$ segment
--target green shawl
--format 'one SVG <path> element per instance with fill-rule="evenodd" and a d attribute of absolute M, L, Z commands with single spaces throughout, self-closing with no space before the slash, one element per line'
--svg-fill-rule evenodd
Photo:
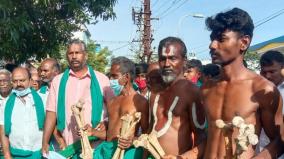
<path fill-rule="evenodd" d="M 104 141 L 99 145 L 98 145 L 94 151 L 93 159 L 112 159 L 113 156 L 116 150 L 118 143 L 117 141 Z M 141 147 L 137 148 L 136 148 L 133 146 L 132 146 L 125 150 L 125 155 L 124 153 L 123 159 L 142 159 L 143 157 L 143 150 Z"/>
<path fill-rule="evenodd" d="M 42 85 L 39 91 L 40 93 L 45 94 L 46 94 L 48 86 L 46 85 Z"/>
<path fill-rule="evenodd" d="M 16 95 L 15 93 L 11 93 L 7 101 L 4 112 L 4 124 L 5 134 L 8 136 L 10 134 L 11 130 L 11 122 L 12 112 L 15 104 L 15 100 L 17 96 Z M 44 106 L 41 98 L 35 90 L 31 88 L 31 92 L 35 105 L 37 120 L 39 129 L 42 130 L 44 125 L 45 112 L 44 111 Z"/>
<path fill-rule="evenodd" d="M 95 126 L 101 121 L 101 117 L 103 106 L 103 98 L 99 83 L 93 70 L 90 66 L 88 66 L 88 70 L 90 74 L 91 78 L 91 82 L 90 89 L 92 104 L 92 113 L 91 122 L 93 127 L 97 127 Z M 66 105 L 65 104 L 65 100 L 66 94 L 65 94 L 67 82 L 69 77 L 69 73 L 70 69 L 69 68 L 64 71 L 64 72 L 60 82 L 58 97 L 57 106 L 57 128 L 59 131 L 63 131 L 65 127 L 65 109 Z"/>

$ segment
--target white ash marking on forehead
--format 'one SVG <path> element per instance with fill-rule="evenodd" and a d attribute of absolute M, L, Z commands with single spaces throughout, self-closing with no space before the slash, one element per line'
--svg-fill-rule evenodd
<path fill-rule="evenodd" d="M 163 47 L 162 51 L 162 55 L 165 56 L 174 56 L 174 53 L 176 50 L 175 46 L 171 45 L 167 47 Z"/>

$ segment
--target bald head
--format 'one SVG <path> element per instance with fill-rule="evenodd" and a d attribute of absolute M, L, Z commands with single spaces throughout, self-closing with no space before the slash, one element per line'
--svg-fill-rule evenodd
<path fill-rule="evenodd" d="M 52 58 L 48 58 L 44 60 L 43 60 L 39 68 L 39 70 L 40 76 L 43 82 L 45 82 L 49 83 L 54 77 L 60 73 L 60 66 L 56 59 Z"/>
<path fill-rule="evenodd" d="M 31 77 L 30 73 L 28 69 L 23 67 L 18 67 L 14 69 L 12 73 L 12 80 L 13 88 L 20 91 L 21 90 L 23 90 L 29 87 L 30 77 Z"/>
<path fill-rule="evenodd" d="M 160 68 L 159 63 L 158 62 L 154 62 L 152 63 L 148 66 L 147 73 L 147 74 L 154 70 L 159 70 Z"/>
<path fill-rule="evenodd" d="M 158 62 L 153 62 L 155 63 L 151 63 L 148 68 L 146 77 L 147 81 L 148 88 L 152 91 L 150 92 L 154 92 L 154 93 L 159 91 L 162 90 L 164 84 L 162 78 L 160 71 L 160 67 Z"/>

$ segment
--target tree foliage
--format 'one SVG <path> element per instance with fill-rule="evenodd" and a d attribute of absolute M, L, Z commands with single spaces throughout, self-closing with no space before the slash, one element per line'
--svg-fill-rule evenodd
<path fill-rule="evenodd" d="M 95 52 L 97 46 L 96 46 L 94 42 L 92 42 L 87 45 L 88 55 L 88 59 L 87 63 L 96 70 L 101 72 L 105 72 L 106 67 L 108 64 L 108 60 L 111 55 L 111 53 L 108 49 L 107 47 L 106 47 L 102 49 L 98 52 Z"/>
<path fill-rule="evenodd" d="M 1 57 L 9 60 L 12 59 L 16 60 L 17 62 L 21 62 L 32 56 L 36 57 L 38 59 L 46 57 L 47 55 L 59 57 L 60 46 L 65 45 L 72 35 L 71 32 L 80 29 L 80 25 L 95 23 L 99 18 L 106 20 L 115 18 L 115 14 L 113 11 L 113 7 L 116 1 L 117 0 L 0 0 L 0 49 Z"/>
<path fill-rule="evenodd" d="M 259 71 L 260 67 L 259 63 L 260 57 L 259 53 L 258 55 L 257 52 L 247 51 L 249 52 L 246 52 L 244 59 L 245 60 L 247 64 L 249 69 L 256 71 Z"/>
<path fill-rule="evenodd" d="M 109 58 L 111 58 L 111 53 L 108 49 L 107 47 L 106 47 L 102 49 L 98 52 L 95 52 L 96 48 L 97 47 L 93 41 L 92 41 L 87 45 L 88 59 L 87 61 L 88 65 L 89 65 L 96 70 L 102 72 L 104 74 L 109 61 Z M 68 67 L 68 64 L 66 58 L 66 48 L 63 48 L 63 46 L 60 52 L 61 53 L 60 62 L 62 66 L 63 70 Z"/>

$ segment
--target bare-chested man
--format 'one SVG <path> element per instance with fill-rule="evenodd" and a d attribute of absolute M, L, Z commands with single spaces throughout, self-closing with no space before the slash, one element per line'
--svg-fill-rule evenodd
<path fill-rule="evenodd" d="M 149 66 L 147 70 L 146 78 L 148 90 L 152 93 L 149 95 L 153 94 L 157 94 L 159 91 L 163 90 L 164 86 L 164 83 L 161 76 L 159 63 L 158 62 L 154 62 L 154 63 L 149 64 Z"/>
<path fill-rule="evenodd" d="M 95 149 L 95 159 L 111 159 L 117 146 L 123 149 L 127 149 L 124 158 L 131 159 L 137 159 L 142 158 L 142 153 L 141 149 L 129 148 L 131 145 L 132 136 L 129 138 L 118 138 L 118 134 L 119 136 L 122 123 L 120 118 L 124 115 L 128 114 L 132 115 L 136 112 L 141 112 L 142 116 L 140 121 L 137 125 L 137 128 L 141 127 L 143 133 L 147 133 L 148 129 L 148 111 L 147 100 L 133 89 L 132 84 L 133 80 L 135 76 L 135 67 L 134 63 L 130 60 L 124 57 L 117 57 L 112 60 L 110 75 L 110 84 L 114 92 L 118 95 L 112 99 L 107 107 L 108 113 L 108 123 L 106 135 L 106 142 L 104 142 Z M 117 140 L 119 140 L 118 145 Z"/>
<path fill-rule="evenodd" d="M 279 127 L 282 123 L 282 101 L 279 93 L 277 89 L 273 84 L 262 77 L 251 71 L 246 68 L 243 63 L 244 55 L 249 46 L 252 39 L 254 26 L 251 18 L 248 13 L 238 8 L 235 8 L 226 12 L 217 14 L 215 17 L 211 17 L 206 20 L 206 25 L 212 32 L 210 36 L 211 40 L 210 49 L 210 54 L 212 58 L 212 62 L 221 66 L 221 73 L 218 80 L 212 80 L 208 82 L 203 86 L 202 90 L 206 115 L 208 122 L 208 132 L 206 149 L 205 154 L 205 159 L 214 159 L 233 158 L 232 154 L 236 152 L 235 139 L 239 133 L 238 129 L 230 129 L 226 133 L 217 127 L 215 121 L 220 118 L 227 123 L 231 122 L 235 116 L 239 116 L 243 118 L 246 124 L 254 124 L 256 135 L 259 135 L 261 128 L 263 128 L 272 142 L 258 155 L 255 154 L 255 146 L 248 145 L 248 150 L 240 154 L 239 157 L 246 159 L 254 157 L 257 158 L 276 158 L 279 153 L 278 148 L 281 148 L 279 137 Z M 225 138 L 232 142 L 225 142 Z"/>
<path fill-rule="evenodd" d="M 193 131 L 196 135 L 196 139 L 200 141 L 203 134 L 201 129 L 204 128 L 205 116 L 203 115 L 199 89 L 193 84 L 185 79 L 183 75 L 183 70 L 186 59 L 186 46 L 179 38 L 173 37 L 167 37 L 160 42 L 158 50 L 159 63 L 161 74 L 164 84 L 164 90 L 160 92 L 156 95 L 154 100 L 151 100 L 151 111 L 154 117 L 154 123 L 152 131 L 156 133 L 160 144 L 166 154 L 163 158 L 167 159 L 182 158 L 194 158 L 201 157 L 202 153 L 198 153 L 200 147 L 191 149 L 199 143 L 192 140 L 191 134 Z"/>

